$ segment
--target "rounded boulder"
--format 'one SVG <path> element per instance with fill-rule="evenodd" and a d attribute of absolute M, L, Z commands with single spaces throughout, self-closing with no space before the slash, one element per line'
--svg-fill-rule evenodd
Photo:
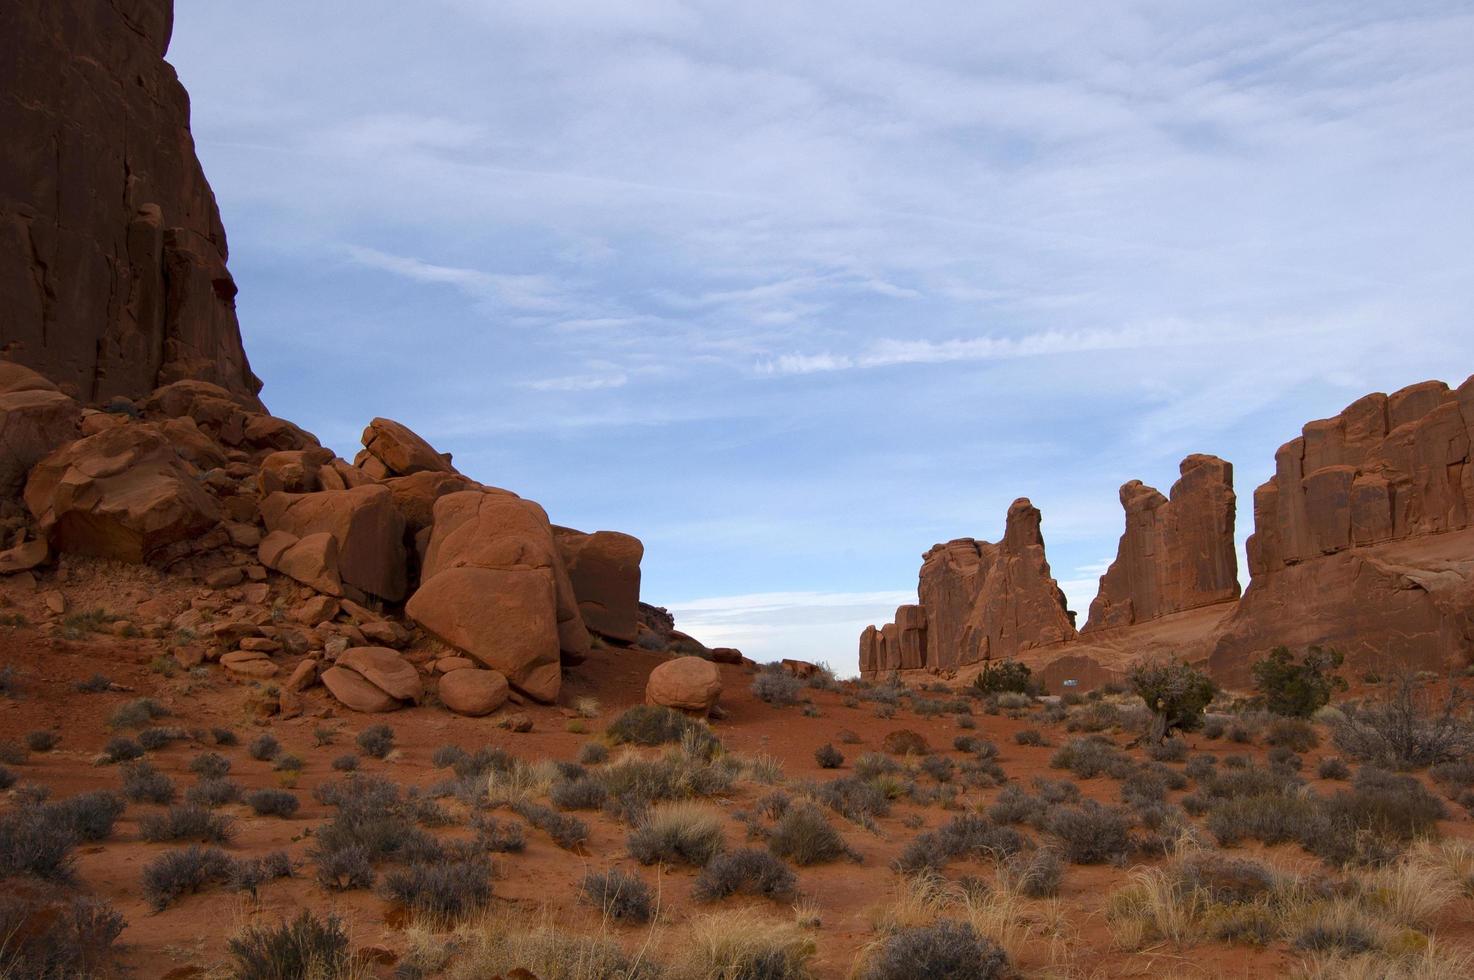
<path fill-rule="evenodd" d="M 445 673 L 439 681 L 438 691 L 440 699 L 449 710 L 461 715 L 476 717 L 487 715 L 501 707 L 508 699 L 509 687 L 505 676 L 498 671 L 476 668 L 458 668 Z"/>
<path fill-rule="evenodd" d="M 689 656 L 675 659 L 659 665 L 649 675 L 646 692 L 646 700 L 648 704 L 661 705 L 703 716 L 709 714 L 720 695 L 722 688 L 720 673 L 715 664 L 698 657 Z"/>

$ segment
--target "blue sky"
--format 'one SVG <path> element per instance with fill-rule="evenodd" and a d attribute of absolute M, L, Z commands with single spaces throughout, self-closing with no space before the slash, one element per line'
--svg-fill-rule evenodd
<path fill-rule="evenodd" d="M 1009 501 L 1027 495 L 1042 509 L 1050 560 L 1082 620 L 1123 524 L 1116 489 L 1133 477 L 1167 490 L 1182 455 L 1211 451 L 1235 462 L 1242 536 L 1249 533 L 1251 489 L 1270 475 L 1274 448 L 1361 394 L 1436 376 L 1456 383 L 1474 371 L 1474 13 L 1459 3 L 701 3 L 588 0 L 254 0 L 250 4 L 180 0 L 170 59 L 192 93 L 195 140 L 227 222 L 245 340 L 268 404 L 351 458 L 366 420 L 384 414 L 415 427 L 474 477 L 539 500 L 560 524 L 630 531 L 645 540 L 645 598 L 672 607 L 682 627 L 760 658 L 795 656 L 854 671 L 857 632 L 913 593 L 922 551 L 953 536 L 998 537 Z"/>

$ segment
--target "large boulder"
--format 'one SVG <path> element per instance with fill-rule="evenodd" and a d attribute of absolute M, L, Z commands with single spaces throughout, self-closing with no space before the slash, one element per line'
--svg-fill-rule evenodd
<path fill-rule="evenodd" d="M 306 450 L 283 450 L 270 453 L 260 463 L 257 478 L 258 487 L 264 497 L 276 492 L 297 493 L 310 493 L 321 489 L 320 469 L 334 457 L 331 451 L 320 447 Z"/>
<path fill-rule="evenodd" d="M 640 596 L 640 565 L 643 555 L 643 545 L 637 537 L 613 531 L 582 532 L 558 526 L 555 530 L 556 541 L 568 573 L 583 621 L 587 628 L 609 638 L 633 644 L 638 635 L 638 612 Z"/>
<path fill-rule="evenodd" d="M 480 663 L 501 672 L 515 689 L 539 701 L 554 702 L 561 685 L 561 664 L 553 577 L 547 568 L 519 567 L 501 569 L 465 565 L 448 568 L 427 579 L 409 600 L 405 613 L 426 631 Z"/>
<path fill-rule="evenodd" d="M 487 715 L 501 707 L 508 699 L 508 684 L 504 675 L 494 670 L 460 668 L 446 671 L 439 681 L 438 694 L 443 704 L 450 710 L 458 714 L 474 717 Z"/>
<path fill-rule="evenodd" d="M 448 494 L 440 498 L 435 505 L 433 530 L 424 555 L 421 592 L 445 569 L 464 566 L 494 569 L 546 571 L 553 586 L 555 620 L 564 661 L 577 664 L 587 655 L 590 643 L 571 583 L 557 547 L 547 515 L 539 505 L 503 491 L 488 489 Z M 515 687 L 519 681 L 509 672 L 509 678 Z"/>
<path fill-rule="evenodd" d="M 435 503 L 442 497 L 450 494 L 479 488 L 475 482 L 457 473 L 432 471 L 421 471 L 410 475 L 386 479 L 383 484 L 390 490 L 395 505 L 405 522 L 408 531 L 413 534 L 433 524 Z"/>
<path fill-rule="evenodd" d="M 22 489 L 29 471 L 36 463 L 59 447 L 77 438 L 82 409 L 78 403 L 58 390 L 55 385 L 35 372 L 18 364 L 0 362 L 0 498 L 17 496 Z"/>
<path fill-rule="evenodd" d="M 405 706 L 405 702 L 395 698 L 354 670 L 334 665 L 321 673 L 320 680 L 336 700 L 352 710 L 365 713 L 379 713 L 397 710 Z"/>
<path fill-rule="evenodd" d="M 439 453 L 427 441 L 399 422 L 383 418 L 375 418 L 363 431 L 361 440 L 369 457 L 373 458 L 387 476 L 405 476 L 420 472 L 454 472 L 449 455 Z"/>
<path fill-rule="evenodd" d="M 218 523 L 222 515 L 214 498 L 192 477 L 187 466 L 164 435 L 151 424 L 133 423 L 104 430 L 61 448 L 38 463 L 30 473 L 23 499 L 55 550 L 142 563 L 167 546 L 194 538 Z"/>
<path fill-rule="evenodd" d="M 268 495 L 261 503 L 262 516 L 268 531 L 283 531 L 301 538 L 321 533 L 331 534 L 337 545 L 337 570 L 343 582 L 367 593 L 391 601 L 403 600 L 406 590 L 406 554 L 403 542 L 404 524 L 387 489 L 377 485 L 365 485 L 345 490 L 300 494 L 280 492 Z"/>
<path fill-rule="evenodd" d="M 665 706 L 705 717 L 716 704 L 722 689 L 720 672 L 715 664 L 698 657 L 681 657 L 658 665 L 652 670 L 647 681 L 646 700 L 648 704 Z"/>

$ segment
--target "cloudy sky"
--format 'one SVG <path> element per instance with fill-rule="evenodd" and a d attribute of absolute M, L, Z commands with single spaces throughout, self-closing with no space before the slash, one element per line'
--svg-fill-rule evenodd
<path fill-rule="evenodd" d="M 871 2 L 745 3 L 590 0 L 179 0 L 171 59 L 193 96 L 195 137 L 229 229 L 245 339 L 269 405 L 351 458 L 364 422 L 380 414 L 411 424 L 475 477 L 541 501 L 560 524 L 631 531 L 645 541 L 644 593 L 707 642 L 736 644 L 760 659 L 791 655 L 854 670 L 856 633 L 912 595 L 921 552 L 953 536 L 998 537 L 1009 501 L 1027 495 L 1042 509 L 1051 565 L 1082 617 L 1122 527 L 1116 489 L 1131 477 L 1167 489 L 1184 454 L 1211 451 L 1235 462 L 1244 536 L 1252 489 L 1270 474 L 1275 447 L 1360 395 L 1436 376 L 1457 383 L 1474 371 L 1474 13 L 1458 2 Z"/>

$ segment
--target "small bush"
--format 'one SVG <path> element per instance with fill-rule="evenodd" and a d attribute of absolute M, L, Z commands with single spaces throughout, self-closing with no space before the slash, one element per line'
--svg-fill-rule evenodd
<path fill-rule="evenodd" d="M 155 911 L 161 911 L 181 896 L 196 892 L 210 884 L 224 884 L 231 881 L 234 871 L 234 863 L 226 853 L 218 848 L 192 845 L 187 848 L 168 852 L 145 865 L 142 874 L 142 884 L 144 896 Z"/>
<path fill-rule="evenodd" d="M 208 807 L 217 807 L 238 801 L 242 793 L 241 787 L 227 778 L 202 778 L 185 792 L 185 802 Z"/>
<path fill-rule="evenodd" d="M 973 681 L 972 686 L 976 691 L 986 694 L 1009 692 L 1026 694 L 1032 692 L 1032 670 L 1026 665 L 1013 660 L 1004 660 L 996 662 L 985 661 L 981 672 Z"/>
<path fill-rule="evenodd" d="M 139 821 L 139 832 L 145 841 L 156 842 L 192 839 L 213 843 L 224 843 L 229 841 L 234 833 L 233 822 L 227 817 L 219 815 L 200 805 L 188 803 L 169 807 L 163 814 L 145 814 Z"/>
<path fill-rule="evenodd" d="M 587 742 L 579 749 L 578 762 L 583 765 L 597 765 L 606 762 L 609 757 L 609 748 L 603 744 L 595 742 Z"/>
<path fill-rule="evenodd" d="M 560 781 L 554 784 L 550 791 L 550 801 L 557 807 L 564 810 L 596 810 L 603 806 L 609 795 L 603 784 L 592 778 L 584 777 L 576 779 Z"/>
<path fill-rule="evenodd" d="M 1000 946 L 978 933 L 970 923 L 948 919 L 943 919 L 930 924 L 904 927 L 891 933 L 872 951 L 859 975 L 862 980 L 912 980 L 919 977 L 954 977 L 972 980 L 999 980 L 1009 975 L 1009 962 L 1006 954 Z"/>
<path fill-rule="evenodd" d="M 353 754 L 345 754 L 337 757 L 332 761 L 331 766 L 335 771 L 352 773 L 357 770 L 359 766 L 359 760 L 357 756 Z"/>
<path fill-rule="evenodd" d="M 469 758 L 469 754 L 459 745 L 445 745 L 436 749 L 432 755 L 431 762 L 437 768 L 450 768 Z"/>
<path fill-rule="evenodd" d="M 215 752 L 205 752 L 194 757 L 189 764 L 189 770 L 204 779 L 217 779 L 222 778 L 228 774 L 231 768 L 230 760 Z"/>
<path fill-rule="evenodd" d="M 798 879 L 789 868 L 768 852 L 755 849 L 744 849 L 715 855 L 706 865 L 696 879 L 693 894 L 698 901 L 716 901 L 738 893 L 757 895 L 768 898 L 780 899 L 792 897 Z"/>
<path fill-rule="evenodd" d="M 1215 696 L 1217 688 L 1209 677 L 1185 663 L 1157 663 L 1137 662 L 1127 670 L 1128 683 L 1152 715 L 1151 741 L 1162 741 L 1174 731 L 1192 731 L 1201 726 L 1205 709 Z"/>
<path fill-rule="evenodd" d="M 402 868 L 393 869 L 384 877 L 385 896 L 420 914 L 457 920 L 486 905 L 492 896 L 491 865 L 485 858 L 462 853 L 451 859 L 432 862 L 416 862 Z"/>
<path fill-rule="evenodd" d="M 1001 866 L 1003 877 L 1010 889 L 1027 898 L 1035 899 L 1050 898 L 1057 896 L 1064 872 L 1064 863 L 1058 851 L 1048 846 L 1029 852 L 1021 852 L 1010 856 Z"/>
<path fill-rule="evenodd" d="M 521 824 L 509 821 L 500 821 L 486 813 L 477 813 L 472 818 L 470 825 L 475 834 L 478 845 L 484 849 L 496 853 L 521 852 L 525 847 L 525 835 Z"/>
<path fill-rule="evenodd" d="M 224 747 L 229 747 L 237 745 L 239 741 L 238 737 L 235 732 L 228 728 L 221 727 L 211 728 L 211 737 L 216 745 Z"/>
<path fill-rule="evenodd" d="M 139 744 L 147 751 L 158 751 L 167 747 L 170 743 L 183 737 L 183 733 L 179 729 L 171 728 L 152 727 L 144 729 L 138 733 L 136 737 Z"/>
<path fill-rule="evenodd" d="M 49 806 L 23 808 L 0 816 L 0 878 L 28 874 L 47 880 L 64 881 L 71 877 L 73 858 L 71 853 L 79 839 L 77 832 L 67 819 Z"/>
<path fill-rule="evenodd" d="M 815 760 L 822 769 L 835 769 L 843 765 L 845 758 L 843 754 L 830 743 L 826 743 L 815 751 Z"/>
<path fill-rule="evenodd" d="M 1017 745 L 1024 746 L 1039 747 L 1047 744 L 1043 735 L 1038 729 L 1030 728 L 1016 730 L 1013 737 Z"/>
<path fill-rule="evenodd" d="M 1073 738 L 1054 752 L 1049 763 L 1052 768 L 1066 769 L 1079 778 L 1087 779 L 1104 774 L 1120 777 L 1128 773 L 1132 764 L 1130 759 L 1113 743 L 1100 736 Z"/>
<path fill-rule="evenodd" d="M 764 666 L 753 679 L 751 691 L 758 699 L 776 707 L 785 707 L 797 703 L 804 690 L 804 683 L 777 664 L 770 664 Z"/>
<path fill-rule="evenodd" d="M 1390 768 L 1404 770 L 1465 759 L 1474 751 L 1474 728 L 1466 717 L 1469 693 L 1454 685 L 1440 698 L 1421 691 L 1415 674 L 1403 674 L 1387 701 L 1348 711 L 1346 717 L 1335 724 L 1332 736 L 1337 748 L 1350 757 Z"/>
<path fill-rule="evenodd" d="M 340 920 L 334 914 L 321 921 L 309 910 L 303 909 L 294 920 L 272 926 L 248 925 L 228 942 L 227 949 L 234 962 L 232 976 L 238 980 L 283 980 L 294 978 L 347 976 L 349 969 L 349 938 Z"/>
<path fill-rule="evenodd" d="M 74 683 L 74 689 L 80 693 L 87 693 L 91 694 L 107 692 L 111 687 L 112 682 L 105 674 L 95 673 L 86 680 Z"/>
<path fill-rule="evenodd" d="M 850 853 L 843 839 L 827 820 L 819 809 L 811 805 L 791 807 L 775 825 L 769 837 L 769 848 L 775 854 L 801 866 L 806 866 L 831 861 Z"/>
<path fill-rule="evenodd" d="M 1335 672 L 1344 662 L 1343 655 L 1335 651 L 1327 651 L 1312 645 L 1298 665 L 1287 647 L 1280 646 L 1273 649 L 1267 657 L 1252 664 L 1251 671 L 1259 701 L 1265 710 L 1277 715 L 1301 718 L 1308 718 L 1329 702 L 1333 693 L 1346 690 L 1346 682 Z"/>
<path fill-rule="evenodd" d="M 648 923 L 653 916 L 655 900 L 651 889 L 636 875 L 613 869 L 602 872 L 587 872 L 582 880 L 580 887 L 582 900 L 600 910 L 602 914 L 616 921 L 634 924 Z"/>
<path fill-rule="evenodd" d="M 395 735 L 393 730 L 390 726 L 383 724 L 377 724 L 367 728 L 360 732 L 356 739 L 356 745 L 362 754 L 381 760 L 387 757 L 394 747 L 395 741 Z"/>
<path fill-rule="evenodd" d="M 639 705 L 622 712 L 605 730 L 606 737 L 615 744 L 624 743 L 649 746 L 680 742 L 688 732 L 697 732 L 714 740 L 706 726 L 673 709 L 662 706 Z"/>
<path fill-rule="evenodd" d="M 1334 780 L 1347 780 L 1351 774 L 1349 766 L 1340 757 L 1326 757 L 1321 760 L 1317 768 L 1317 774 L 1321 779 Z"/>
<path fill-rule="evenodd" d="M 1080 864 L 1097 864 L 1123 859 L 1130 849 L 1129 821 L 1122 812 L 1086 799 L 1080 805 L 1059 807 L 1048 812 L 1045 821 L 1046 829 L 1060 839 L 1064 846 L 1064 855 L 1070 862 Z"/>
<path fill-rule="evenodd" d="M 238 891 L 247 891 L 254 895 L 259 887 L 267 881 L 292 876 L 292 867 L 290 857 L 283 851 L 274 851 L 253 859 L 246 859 L 234 862 L 230 883 L 232 889 Z"/>
<path fill-rule="evenodd" d="M 258 789 L 247 794 L 244 801 L 257 816 L 276 816 L 288 818 L 294 815 L 300 807 L 300 801 L 296 795 L 288 791 L 277 789 Z"/>
<path fill-rule="evenodd" d="M 313 859 L 317 869 L 317 880 L 326 889 L 333 891 L 343 891 L 370 887 L 376 878 L 368 849 L 361 845 L 348 845 L 324 849 L 314 849 Z"/>
<path fill-rule="evenodd" d="M 153 698 L 141 697 L 124 703 L 113 710 L 109 716 L 108 722 L 111 728 L 138 728 L 148 724 L 157 718 L 169 716 L 170 712 Z"/>
<path fill-rule="evenodd" d="M 172 779 L 144 760 L 123 765 L 123 794 L 128 800 L 137 803 L 169 804 L 176 798 L 176 788 Z"/>
<path fill-rule="evenodd" d="M 630 855 L 646 866 L 657 862 L 703 866 L 726 846 L 721 819 L 717 812 L 705 806 L 683 802 L 664 804 L 654 807 L 644 821 L 629 836 L 627 842 Z"/>
<path fill-rule="evenodd" d="M 117 763 L 140 758 L 144 755 L 144 749 L 137 741 L 123 736 L 117 736 L 110 739 L 105 745 L 102 752 L 102 760 L 108 763 Z"/>
<path fill-rule="evenodd" d="M 1184 762 L 1188 755 L 1189 749 L 1186 741 L 1180 738 L 1170 738 L 1160 742 L 1147 745 L 1147 754 L 1150 759 L 1160 762 Z"/>
<path fill-rule="evenodd" d="M 0 790 L 6 790 L 12 787 L 16 782 L 18 777 L 6 766 L 0 764 Z"/>
<path fill-rule="evenodd" d="M 550 838 L 561 848 L 570 850 L 583 844 L 588 838 L 590 832 L 587 824 L 579 819 L 544 806 L 527 802 L 513 804 L 513 810 L 534 826 L 549 834 Z"/>
<path fill-rule="evenodd" d="M 46 980 L 100 976 L 113 957 L 112 946 L 127 923 L 124 917 L 106 902 L 86 897 L 49 898 L 46 894 L 36 895 L 28 889 L 21 893 L 0 895 L 0 975 L 7 978 L 40 978 Z"/>
<path fill-rule="evenodd" d="M 264 733 L 249 743 L 247 751 L 252 758 L 261 761 L 269 761 L 275 759 L 281 750 L 280 742 L 272 735 Z"/>
<path fill-rule="evenodd" d="M 1312 750 L 1320 744 L 1320 739 L 1311 723 L 1303 718 L 1293 717 L 1281 717 L 1270 721 L 1265 730 L 1265 742 L 1270 746 L 1287 749 L 1299 753 Z"/>
<path fill-rule="evenodd" d="M 36 752 L 48 752 L 55 748 L 61 739 L 59 733 L 49 730 L 37 730 L 25 734 L 25 743 L 30 750 Z"/>

